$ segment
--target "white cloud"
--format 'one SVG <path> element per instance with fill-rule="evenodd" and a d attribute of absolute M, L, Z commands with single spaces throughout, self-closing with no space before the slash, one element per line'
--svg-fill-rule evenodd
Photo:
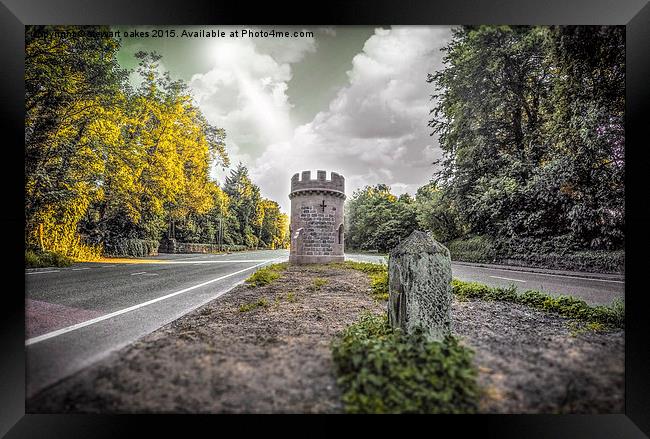
<path fill-rule="evenodd" d="M 237 39 L 215 39 L 207 53 L 213 60 L 213 67 L 207 72 L 193 75 L 189 83 L 194 98 L 211 124 L 226 129 L 227 137 L 227 146 L 234 164 L 240 160 L 249 165 L 252 157 L 259 156 L 268 144 L 289 140 L 293 134 L 290 118 L 291 105 L 286 94 L 288 83 L 291 78 L 291 64 L 300 61 L 306 53 L 316 50 L 315 38 L 290 38 L 276 39 L 254 38 L 239 38 Z"/>
<path fill-rule="evenodd" d="M 348 73 L 349 83 L 339 91 L 326 110 L 317 114 L 311 122 L 296 128 L 291 136 L 276 142 L 269 142 L 264 152 L 249 165 L 253 180 L 261 187 L 263 195 L 277 200 L 287 212 L 289 205 L 288 194 L 291 175 L 299 171 L 322 169 L 339 172 L 346 177 L 346 191 L 349 197 L 354 190 L 367 184 L 388 183 L 396 193 L 413 192 L 420 186 L 428 181 L 432 174 L 431 162 L 440 156 L 440 149 L 427 124 L 429 119 L 431 85 L 426 82 L 427 74 L 441 68 L 443 54 L 439 50 L 451 37 L 449 28 L 408 26 L 389 29 L 376 29 L 375 34 L 366 41 L 362 52 L 354 56 L 352 69 Z M 289 106 L 285 95 L 279 91 L 280 100 L 275 104 L 284 109 Z M 287 85 L 283 75 L 277 72 L 279 78 L 271 81 Z"/>

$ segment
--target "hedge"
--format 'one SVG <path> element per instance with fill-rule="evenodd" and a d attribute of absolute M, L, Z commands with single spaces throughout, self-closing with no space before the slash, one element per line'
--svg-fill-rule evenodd
<path fill-rule="evenodd" d="M 624 273 L 625 257 L 625 250 L 575 250 L 557 249 L 558 245 L 552 238 L 546 243 L 541 243 L 537 240 L 522 240 L 505 243 L 497 246 L 495 242 L 486 236 L 462 237 L 444 244 L 450 251 L 452 260 L 473 263 L 499 263 L 503 264 L 564 270 L 587 271 L 605 273 Z"/>
<path fill-rule="evenodd" d="M 55 267 L 64 267 L 72 265 L 73 261 L 72 259 L 62 254 L 55 252 L 43 251 L 31 249 L 25 250 L 25 268 L 32 268 Z"/>
<path fill-rule="evenodd" d="M 479 263 L 486 263 L 495 262 L 496 254 L 492 241 L 488 237 L 482 236 L 475 236 L 471 237 L 461 238 L 447 242 L 445 245 L 449 250 L 451 255 L 452 260 Z"/>
<path fill-rule="evenodd" d="M 625 253 L 622 249 L 617 251 L 585 251 L 563 254 L 552 253 L 548 254 L 514 254 L 500 260 L 505 264 L 548 268 L 581 271 L 589 271 L 605 273 L 624 273 L 625 259 Z"/>

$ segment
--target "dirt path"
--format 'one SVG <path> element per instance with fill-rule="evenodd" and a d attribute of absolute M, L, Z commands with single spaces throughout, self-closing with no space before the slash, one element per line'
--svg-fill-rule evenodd
<path fill-rule="evenodd" d="M 342 411 L 330 354 L 330 343 L 335 334 L 357 320 L 362 311 L 385 312 L 386 305 L 371 298 L 366 276 L 360 272 L 317 266 L 289 268 L 282 278 L 267 286 L 254 288 L 243 285 L 112 355 L 95 365 L 65 380 L 27 401 L 27 413 L 62 412 L 118 413 L 168 412 L 329 413 Z M 495 302 L 453 302 L 453 331 L 476 351 L 475 361 L 480 371 L 479 382 L 487 390 L 480 407 L 483 412 L 518 413 L 610 413 L 623 411 L 624 331 L 606 333 L 586 332 L 574 336 L 569 320 L 518 305 Z M 264 298 L 267 304 L 244 312 L 239 307 L 250 305 Z M 316 286 L 314 279 L 321 279 L 322 286 Z"/>

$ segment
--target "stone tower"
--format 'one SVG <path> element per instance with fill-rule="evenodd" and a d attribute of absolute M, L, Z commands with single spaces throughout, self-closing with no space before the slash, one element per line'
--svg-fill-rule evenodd
<path fill-rule="evenodd" d="M 298 264 L 342 262 L 344 258 L 344 201 L 346 197 L 344 189 L 344 177 L 331 171 L 331 180 L 326 180 L 326 171 L 318 170 L 316 180 L 311 179 L 311 171 L 303 171 L 300 179 L 298 172 L 291 178 L 291 190 L 289 197 L 291 201 L 290 248 L 290 263 Z"/>

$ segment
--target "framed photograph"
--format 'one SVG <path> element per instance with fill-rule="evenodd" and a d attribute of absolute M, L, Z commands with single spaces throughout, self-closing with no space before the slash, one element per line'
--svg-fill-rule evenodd
<path fill-rule="evenodd" d="M 136 435 L 136 429 L 185 433 L 175 414 L 193 414 L 193 427 L 240 426 L 243 419 L 226 414 L 339 414 L 335 419 L 355 423 L 364 414 L 427 414 L 459 432 L 501 437 L 649 437 L 650 423 L 648 325 L 643 301 L 647 212 L 642 112 L 648 106 L 648 55 L 650 7 L 645 1 L 497 2 L 336 2 L 315 6 L 314 15 L 288 18 L 289 7 L 205 2 L 83 2 L 3 0 L 0 10 L 3 25 L 1 91 L 8 172 L 4 172 L 7 273 L 18 287 L 6 288 L 3 310 L 0 434 L 9 438 Z M 322 416 L 308 419 L 326 428 L 340 430 Z"/>

